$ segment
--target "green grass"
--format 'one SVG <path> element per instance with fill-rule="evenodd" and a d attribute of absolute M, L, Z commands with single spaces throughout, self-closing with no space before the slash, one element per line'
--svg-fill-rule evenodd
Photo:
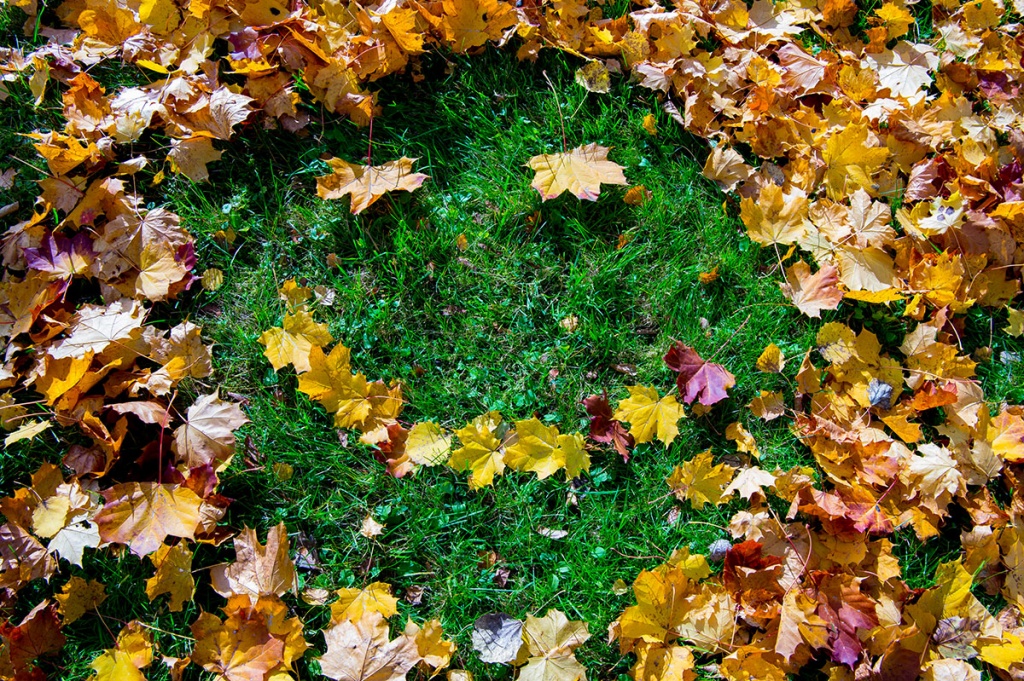
<path fill-rule="evenodd" d="M 761 389 L 785 390 L 787 379 L 755 372 L 754 361 L 770 341 L 784 348 L 794 371 L 820 325 L 784 303 L 775 254 L 749 242 L 738 219 L 723 210 L 721 193 L 699 173 L 704 149 L 661 112 L 653 96 L 618 80 L 611 95 L 589 94 L 574 84 L 572 59 L 551 54 L 533 66 L 492 51 L 473 58 L 427 56 L 421 84 L 401 75 L 381 81 L 384 112 L 373 124 L 374 163 L 411 155 L 432 179 L 414 194 L 391 194 L 361 216 L 349 216 L 346 203 L 317 200 L 314 177 L 325 172 L 324 156 L 360 162 L 368 148 L 368 131 L 312 110 L 314 122 L 303 137 L 247 125 L 211 169 L 211 184 L 196 185 L 176 176 L 146 191 L 146 200 L 178 212 L 198 243 L 199 268 L 222 268 L 226 284 L 214 294 L 197 289 L 176 303 L 155 308 L 152 321 L 192 319 L 215 345 L 215 375 L 184 387 L 197 394 L 215 388 L 245 397 L 249 419 L 235 461 L 223 477 L 222 493 L 235 499 L 225 520 L 231 527 L 289 525 L 293 549 L 300 541 L 316 555 L 317 569 L 301 571 L 302 587 L 336 588 L 387 580 L 401 594 L 411 587 L 425 587 L 422 605 L 402 604 L 402 614 L 420 620 L 438 616 L 461 648 L 453 667 L 471 669 L 480 679 L 511 678 L 508 668 L 481 665 L 470 652 L 469 632 L 476 616 L 500 610 L 518 617 L 556 607 L 589 624 L 593 638 L 579 653 L 594 678 L 615 678 L 630 666 L 605 640 L 604 629 L 633 598 L 613 595 L 612 584 L 656 565 L 679 546 L 701 551 L 719 537 L 735 508 L 727 506 L 696 512 L 667 496 L 666 476 L 675 465 L 710 447 L 719 459 L 735 449 L 724 437 L 726 424 L 742 419 L 761 443 L 764 469 L 813 462 L 780 421 L 757 424 L 744 406 Z M 660 357 L 674 338 L 727 366 L 738 378 L 732 397 L 706 417 L 685 419 L 673 447 L 641 445 L 628 465 L 610 451 L 594 451 L 592 469 L 578 484 L 511 473 L 478 493 L 449 468 L 423 469 L 416 478 L 392 479 L 353 434 L 340 438 L 328 414 L 297 392 L 293 371 L 272 372 L 257 338 L 283 318 L 276 288 L 287 278 L 333 290 L 334 302 L 315 311 L 337 339 L 353 349 L 353 366 L 370 377 L 404 382 L 407 421 L 432 419 L 451 429 L 492 408 L 511 420 L 536 416 L 567 431 L 586 429 L 581 398 L 603 389 L 620 399 L 627 384 L 673 385 Z M 60 678 L 85 678 L 88 663 L 127 619 L 139 618 L 167 632 L 184 634 L 201 609 L 215 610 L 223 603 L 202 578 L 196 600 L 182 613 L 167 613 L 163 598 L 150 605 L 142 590 L 150 562 L 106 553 L 90 556 L 84 573 L 105 582 L 110 598 L 99 612 L 68 627 L 69 645 L 56 664 Z M 530 185 L 529 157 L 591 142 L 609 146 L 631 182 L 651 189 L 653 200 L 637 208 L 622 203 L 624 188 L 606 187 L 594 204 L 567 197 L 543 204 Z M 55 125 L 53 97 L 34 111 L 16 83 L 0 112 L 18 125 L 0 131 L 0 150 L 34 163 L 33 149 L 13 133 Z M 892 539 L 911 586 L 927 586 L 937 564 L 959 549 L 945 538 L 924 546 L 903 531 Z M 24 481 L 40 459 L 59 460 L 62 445 L 48 437 L 0 456 L 2 491 Z M 1021 344 L 999 332 L 1006 314 L 976 311 L 967 318 L 969 346 L 1020 353 Z M 846 304 L 829 318 L 900 338 L 907 324 L 892 312 Z M 993 400 L 1023 398 L 1020 363 L 991 362 L 979 371 Z M 327 610 L 289 597 L 314 645 Z M 497 551 L 510 580 L 500 587 L 479 554 Z M 197 566 L 232 558 L 230 546 L 198 548 Z M 388 528 L 374 541 L 357 532 L 367 512 Z M 188 640 L 159 633 L 164 654 L 186 654 Z M 22 602 L 26 610 L 55 587 L 37 584 Z M 659 135 L 651 137 L 640 124 L 648 112 L 658 117 Z M 283 482 L 272 472 L 275 462 L 294 466 L 293 478 Z M 538 535 L 541 526 L 569 531 L 562 541 Z M 27 168 L 16 189 L 30 197 L 32 175 Z M 240 235 L 232 245 L 215 238 L 229 226 Z M 705 286 L 698 275 L 717 267 L 721 278 Z M 580 321 L 572 333 L 559 324 L 570 314 Z M 615 370 L 621 365 L 635 366 L 636 377 Z M 673 506 L 681 512 L 674 525 L 666 519 Z"/>
<path fill-rule="evenodd" d="M 265 462 L 263 470 L 228 475 L 223 490 L 239 500 L 229 514 L 233 525 L 283 522 L 315 543 L 324 572 L 303 577 L 309 585 L 340 586 L 385 579 L 400 589 L 424 585 L 427 594 L 415 617 L 439 616 L 467 651 L 469 630 L 476 616 L 499 609 L 520 616 L 556 607 L 589 623 L 595 636 L 581 656 L 601 676 L 624 672 L 629 664 L 601 639 L 604 628 L 630 601 L 610 592 L 616 578 L 628 581 L 681 545 L 700 550 L 725 534 L 726 508 L 698 514 L 686 507 L 675 526 L 665 520 L 673 504 L 663 480 L 674 466 L 707 446 L 722 454 L 732 449 L 721 434 L 759 387 L 781 387 L 781 379 L 753 375 L 753 363 L 770 339 L 795 356 L 813 341 L 814 328 L 783 304 L 769 258 L 741 235 L 741 224 L 723 214 L 718 193 L 699 173 L 695 145 L 664 115 L 656 138 L 642 130 L 642 118 L 658 108 L 619 89 L 607 98 L 587 93 L 573 84 L 572 66 L 557 57 L 537 66 L 509 64 L 507 55 L 493 54 L 451 64 L 453 75 L 416 85 L 401 80 L 382 96 L 386 111 L 374 124 L 373 156 L 380 161 L 411 155 L 432 180 L 413 195 L 394 195 L 356 219 L 346 213 L 347 204 L 317 201 L 313 183 L 322 153 L 357 161 L 366 151 L 367 133 L 340 122 L 306 138 L 248 131 L 205 187 L 176 181 L 169 189 L 173 205 L 200 240 L 233 223 L 243 237 L 230 249 L 199 248 L 215 255 L 202 264 L 223 268 L 227 284 L 215 294 L 202 294 L 194 318 L 218 345 L 219 383 L 251 399 L 249 436 Z M 738 398 L 708 418 L 687 420 L 673 448 L 642 446 L 628 466 L 612 452 L 596 452 L 592 471 L 575 491 L 562 480 L 510 474 L 479 494 L 468 490 L 465 476 L 444 468 L 423 470 L 415 479 L 392 480 L 363 446 L 339 443 L 328 414 L 296 393 L 292 372 L 272 373 L 256 338 L 282 318 L 276 285 L 288 277 L 334 290 L 335 303 L 316 312 L 339 341 L 353 348 L 353 365 L 371 378 L 400 379 L 407 386 L 408 420 L 433 419 L 450 429 L 491 408 L 512 419 L 536 416 L 569 431 L 586 427 L 580 399 L 604 388 L 621 398 L 624 384 L 643 381 L 668 391 L 672 381 L 660 358 L 674 337 L 729 365 L 739 378 Z M 607 188 L 595 204 L 567 197 L 542 205 L 524 163 L 533 155 L 561 150 L 563 117 L 568 147 L 593 141 L 609 146 L 631 182 L 647 185 L 654 199 L 637 209 L 624 205 L 620 188 Z M 766 454 L 767 465 L 788 463 L 806 456 L 777 432 Z M 494 570 L 478 566 L 482 551 L 497 551 L 512 576 L 505 588 L 494 585 Z M 388 528 L 376 543 L 358 535 L 360 519 L 369 511 Z M 466 657 L 460 662 L 485 678 L 507 674 Z M 279 483 L 269 466 L 275 461 L 291 464 L 296 476 Z M 557 542 L 536 533 L 539 527 L 566 529 L 570 535 Z M 252 149 L 278 149 L 272 170 Z M 705 287 L 697 275 L 718 266 L 721 278 Z M 571 314 L 580 321 L 570 334 L 558 323 Z M 615 371 L 623 364 L 636 366 L 635 378 Z M 325 265 L 331 252 L 339 258 L 337 270 Z M 461 233 L 469 244 L 463 253 L 455 244 Z M 618 250 L 621 233 L 632 239 Z M 234 216 L 220 209 L 230 201 Z"/>

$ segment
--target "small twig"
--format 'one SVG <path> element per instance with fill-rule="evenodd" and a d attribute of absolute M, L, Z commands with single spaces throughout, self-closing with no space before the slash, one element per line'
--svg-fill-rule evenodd
<path fill-rule="evenodd" d="M 666 557 L 662 556 L 635 556 L 624 553 L 613 547 L 611 550 L 623 557 L 631 559 L 640 560 L 657 560 L 664 561 Z"/>
<path fill-rule="evenodd" d="M 718 348 L 712 356 L 704 362 L 710 362 L 714 359 L 725 349 L 726 349 L 739 332 L 746 326 L 750 319 L 750 314 L 746 318 L 733 333 L 725 343 Z"/>
<path fill-rule="evenodd" d="M 139 625 L 145 628 L 178 638 L 179 638 L 191 641 L 195 641 L 196 639 L 192 637 L 172 632 L 138 621 Z"/>
<path fill-rule="evenodd" d="M 372 153 L 373 131 L 373 124 L 374 118 L 371 114 L 369 121 L 368 145 L 367 156 L 367 166 L 372 166 Z"/>
<path fill-rule="evenodd" d="M 562 148 L 564 154 L 567 150 L 567 141 L 564 121 L 560 101 L 556 90 L 546 71 L 542 71 L 543 75 L 551 90 L 555 99 L 560 121 L 562 138 Z"/>
<path fill-rule="evenodd" d="M 718 529 L 728 533 L 729 529 L 727 527 L 708 522 L 702 521 L 691 520 L 687 520 L 685 524 L 695 524 L 704 525 Z"/>

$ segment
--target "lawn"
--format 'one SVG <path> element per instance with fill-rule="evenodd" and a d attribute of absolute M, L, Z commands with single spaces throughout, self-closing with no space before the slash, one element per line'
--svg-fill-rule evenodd
<path fill-rule="evenodd" d="M 730 518 L 748 505 L 742 499 L 697 510 L 674 499 L 665 481 L 674 468 L 709 448 L 718 462 L 741 460 L 725 429 L 739 420 L 759 442 L 763 470 L 816 464 L 787 419 L 753 419 L 746 405 L 763 390 L 791 391 L 797 367 L 824 323 L 835 321 L 875 333 L 887 348 L 896 348 L 916 323 L 903 315 L 904 304 L 878 305 L 848 300 L 816 320 L 801 314 L 780 291 L 786 253 L 750 241 L 737 202 L 701 173 L 710 144 L 682 129 L 651 92 L 614 75 L 609 94 L 589 92 L 574 81 L 579 58 L 549 49 L 534 63 L 517 61 L 509 51 L 490 47 L 473 56 L 432 53 L 421 56 L 417 74 L 396 73 L 376 82 L 382 111 L 369 129 L 309 104 L 310 124 L 299 134 L 243 123 L 203 184 L 172 174 L 155 183 L 156 164 L 131 178 L 149 208 L 167 206 L 196 240 L 197 275 L 213 267 L 223 272 L 223 285 L 212 291 L 196 285 L 174 301 L 154 304 L 148 320 L 164 328 L 190 320 L 213 346 L 213 375 L 182 380 L 182 403 L 215 390 L 241 403 L 250 422 L 238 431 L 238 452 L 221 477 L 219 493 L 234 500 L 222 523 L 231 528 L 254 527 L 261 539 L 280 521 L 287 526 L 301 592 L 389 582 L 400 599 L 400 618 L 439 619 L 459 648 L 450 667 L 469 670 L 479 679 L 513 678 L 511 667 L 483 664 L 472 651 L 471 630 L 478 616 L 499 611 L 521 618 L 556 608 L 588 625 L 593 638 L 576 652 L 593 680 L 625 676 L 635 661 L 606 640 L 605 630 L 635 598 L 619 586 L 664 562 L 677 548 L 705 554 L 712 541 L 729 538 Z M 588 430 L 583 398 L 606 390 L 614 403 L 626 397 L 626 385 L 654 385 L 664 394 L 675 379 L 661 358 L 675 339 L 728 368 L 737 378 L 728 400 L 681 421 L 675 442 L 638 444 L 628 463 L 608 447 L 594 447 L 590 472 L 568 482 L 563 472 L 546 479 L 509 470 L 490 487 L 472 491 L 464 474 L 442 465 L 394 479 L 355 431 L 335 429 L 331 414 L 298 391 L 295 371 L 270 367 L 258 338 L 285 318 L 278 288 L 288 279 L 315 289 L 314 317 L 352 351 L 352 367 L 369 378 L 402 382 L 407 423 L 430 420 L 451 431 L 492 409 L 511 421 L 535 417 L 568 433 Z M 150 624 L 163 655 L 187 656 L 189 627 L 203 611 L 216 612 L 225 602 L 202 577 L 195 597 L 178 613 L 144 595 L 153 564 L 126 551 L 89 551 L 83 566 L 60 570 L 103 582 L 108 596 L 100 610 L 65 627 L 65 650 L 43 664 L 55 679 L 88 679 L 92 660 L 131 619 Z M 26 79 L 20 77 L 0 104 L 2 165 L 20 170 L 4 203 L 21 202 L 10 223 L 30 217 L 42 164 L 24 133 L 63 128 L 57 87 L 36 107 Z M 590 143 L 606 145 L 632 185 L 644 185 L 651 197 L 637 206 L 623 202 L 627 187 L 604 187 L 594 203 L 567 195 L 542 203 L 526 160 Z M 1023 342 L 1005 333 L 1006 311 L 974 307 L 963 317 L 962 354 L 991 351 L 977 371 L 987 399 L 993 405 L 1024 402 Z M 331 156 L 361 162 L 379 163 L 407 156 L 430 178 L 416 193 L 392 192 L 360 215 L 350 215 L 347 201 L 321 201 L 315 187 Z M 889 537 L 909 588 L 931 587 L 937 565 L 961 555 L 960 533 L 972 524 L 956 514 L 924 545 L 905 527 Z M 0 454 L 0 491 L 8 494 L 44 462 L 59 463 L 70 443 L 86 443 L 73 430 L 56 428 Z M 320 649 L 329 609 L 289 594 L 285 602 L 304 621 L 306 638 Z M 107 87 L 148 83 L 159 75 L 135 66 L 102 63 L 91 74 Z M 60 589 L 63 580 L 37 581 L 21 592 L 11 622 Z M 196 545 L 196 565 L 205 567 L 234 558 L 230 543 Z M 757 371 L 754 363 L 771 342 L 789 358 L 782 375 Z M 19 43 L 22 11 L 6 6 L 0 13 L 5 45 Z M 298 679 L 318 677 L 312 653 L 297 665 Z M 379 537 L 359 533 L 368 514 L 385 526 Z M 156 132 L 145 149 L 166 149 L 171 140 Z M 1004 603 L 976 588 L 994 614 Z M 171 678 L 163 665 L 153 665 L 147 678 Z M 773 511 L 785 517 L 789 504 L 772 498 Z M 644 128 L 648 115 L 656 121 L 656 135 Z"/>

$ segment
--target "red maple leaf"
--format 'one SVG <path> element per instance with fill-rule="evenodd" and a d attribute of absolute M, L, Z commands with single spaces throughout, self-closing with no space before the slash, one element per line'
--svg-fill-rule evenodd
<path fill-rule="evenodd" d="M 601 443 L 611 443 L 628 464 L 631 451 L 635 445 L 635 441 L 633 437 L 619 421 L 615 420 L 605 391 L 600 395 L 594 394 L 586 398 L 582 402 L 591 418 L 589 437 L 595 441 Z"/>
<path fill-rule="evenodd" d="M 722 365 L 705 361 L 695 350 L 677 340 L 670 348 L 663 358 L 667 366 L 672 370 L 677 372 L 677 384 L 680 396 L 688 404 L 692 404 L 694 400 L 699 400 L 702 405 L 710 406 L 728 397 L 727 390 L 735 384 L 735 377 Z"/>

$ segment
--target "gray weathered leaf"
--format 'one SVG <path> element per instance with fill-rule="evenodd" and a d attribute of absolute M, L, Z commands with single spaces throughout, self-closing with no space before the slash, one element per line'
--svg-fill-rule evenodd
<path fill-rule="evenodd" d="M 512 662 L 517 656 L 519 650 L 523 643 L 522 634 L 523 622 L 503 613 L 490 613 L 482 616 L 476 620 L 472 634 L 473 649 L 479 653 L 481 661 L 488 663 L 499 663 L 506 664 Z"/>

